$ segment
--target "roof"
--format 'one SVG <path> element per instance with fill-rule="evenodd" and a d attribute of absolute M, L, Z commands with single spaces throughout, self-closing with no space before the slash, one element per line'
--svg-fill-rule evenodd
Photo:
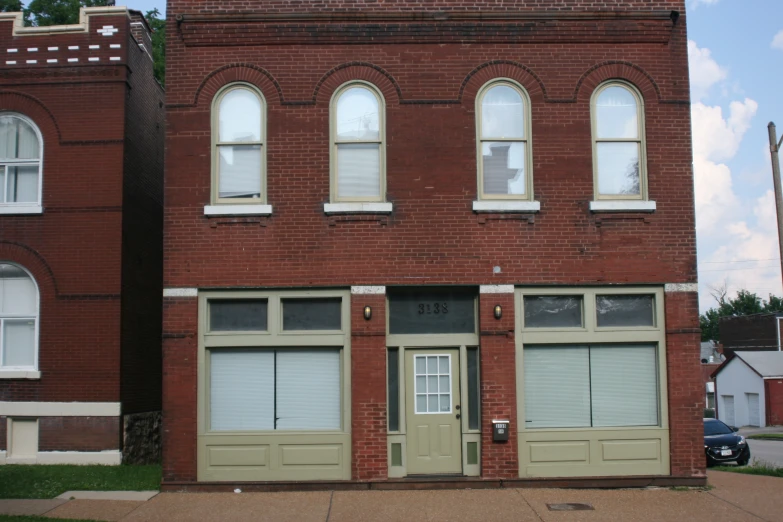
<path fill-rule="evenodd" d="M 721 365 L 712 375 L 713 379 L 719 373 L 732 361 L 736 358 L 739 359 L 763 378 L 776 378 L 783 377 L 783 352 L 779 351 L 736 351 L 734 356 Z"/>

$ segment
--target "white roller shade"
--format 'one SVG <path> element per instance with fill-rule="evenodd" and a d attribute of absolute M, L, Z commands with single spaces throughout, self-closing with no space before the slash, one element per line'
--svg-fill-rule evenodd
<path fill-rule="evenodd" d="M 592 346 L 590 353 L 590 368 L 592 387 L 592 412 L 593 426 L 647 426 L 658 425 L 658 398 L 656 348 L 651 345 L 614 345 L 610 346 Z"/>
<path fill-rule="evenodd" d="M 525 428 L 533 428 L 590 427 L 589 349 L 585 346 L 543 346 L 541 347 L 525 347 L 524 352 Z"/>
<path fill-rule="evenodd" d="M 14 278 L 0 279 L 0 312 L 4 314 L 15 315 L 28 315 L 32 316 L 37 314 L 37 292 L 34 282 L 28 277 L 22 278 Z"/>
<path fill-rule="evenodd" d="M 270 351 L 244 350 L 214 350 L 210 352 L 210 430 L 217 431 L 274 430 L 274 353 Z"/>
<path fill-rule="evenodd" d="M 338 196 L 343 198 L 380 197 L 380 144 L 338 144 L 337 149 L 337 184 Z"/>
<path fill-rule="evenodd" d="M 12 320 L 4 319 L 3 338 L 3 355 L 2 366 L 6 367 L 27 368 L 33 368 L 35 364 L 35 320 Z"/>
<path fill-rule="evenodd" d="M 341 428 L 340 404 L 340 350 L 320 350 L 278 350 L 277 355 L 277 430 L 337 430 Z"/>

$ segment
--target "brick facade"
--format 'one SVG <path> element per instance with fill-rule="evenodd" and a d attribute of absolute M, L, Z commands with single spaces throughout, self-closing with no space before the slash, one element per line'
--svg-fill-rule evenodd
<path fill-rule="evenodd" d="M 133 22 L 144 24 L 139 13 L 117 8 L 91 10 L 86 27 L 67 31 L 30 33 L 14 27 L 13 14 L 4 14 L 0 21 L 0 110 L 19 113 L 34 121 L 43 136 L 42 214 L 0 216 L 0 260 L 20 264 L 33 275 L 40 291 L 39 379 L 0 379 L 0 402 L 122 402 L 123 412 L 160 410 L 160 339 L 163 118 L 163 90 L 153 77 L 150 50 L 141 48 L 129 31 Z M 117 417 L 82 420 L 41 418 L 39 451 L 94 451 L 120 448 L 120 421 Z M 105 26 L 114 28 L 105 35 L 98 31 Z"/>
<path fill-rule="evenodd" d="M 320 2 L 317 17 L 296 21 L 312 5 L 308 2 L 272 1 L 249 13 L 246 2 L 223 1 L 219 11 L 204 1 L 168 1 L 166 180 L 164 223 L 164 288 L 345 288 L 354 285 L 582 285 L 694 283 L 696 261 L 686 24 L 683 1 L 621 2 L 556 1 L 384 1 L 370 7 L 347 1 Z M 542 208 L 538 214 L 475 214 L 471 205 L 477 199 L 475 99 L 482 85 L 494 78 L 510 78 L 526 88 L 531 100 L 534 193 Z M 336 88 L 353 79 L 374 84 L 386 100 L 386 199 L 395 206 L 391 215 L 324 215 L 323 204 L 330 202 L 329 105 Z M 210 204 L 211 170 L 210 108 L 216 91 L 235 81 L 249 82 L 263 93 L 267 106 L 267 201 L 273 208 L 272 216 L 206 217 L 203 206 Z M 644 97 L 649 195 L 657 204 L 656 213 L 590 213 L 593 185 L 590 98 L 595 88 L 607 79 L 623 79 L 635 85 Z M 479 298 L 482 408 L 482 479 L 518 477 L 514 303 L 512 293 Z M 702 431 L 703 385 L 699 379 L 698 294 L 693 290 L 666 293 L 668 389 L 672 476 L 704 477 Z M 196 481 L 197 305 L 194 297 L 170 297 L 164 305 L 164 481 Z M 352 479 L 381 481 L 386 477 L 385 390 L 385 324 L 355 319 L 352 335 Z M 487 423 L 499 417 L 511 420 L 511 440 L 493 444 Z M 360 318 L 363 305 L 372 302 L 377 313 L 385 308 L 380 296 L 352 300 L 352 317 Z M 503 320 L 491 318 L 495 303 L 504 306 Z"/>

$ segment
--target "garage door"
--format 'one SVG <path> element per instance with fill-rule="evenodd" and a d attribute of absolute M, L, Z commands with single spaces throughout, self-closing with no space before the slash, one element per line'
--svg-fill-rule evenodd
<path fill-rule="evenodd" d="M 719 412 L 720 420 L 731 426 L 735 426 L 735 419 L 734 396 L 732 395 L 722 395 L 723 409 Z"/>
<path fill-rule="evenodd" d="M 749 417 L 749 426 L 760 426 L 760 415 L 759 398 L 759 394 L 751 393 L 747 393 L 746 396 L 747 396 Z"/>

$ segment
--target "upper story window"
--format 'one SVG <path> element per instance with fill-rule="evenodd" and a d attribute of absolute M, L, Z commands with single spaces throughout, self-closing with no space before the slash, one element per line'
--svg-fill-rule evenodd
<path fill-rule="evenodd" d="M 644 128 L 644 110 L 642 98 L 636 89 L 626 83 L 618 81 L 611 81 L 600 86 L 593 95 L 592 104 L 592 122 L 595 200 L 647 200 L 646 159 Z"/>
<path fill-rule="evenodd" d="M 218 93 L 213 104 L 212 114 L 213 158 L 212 204 L 231 204 L 262 205 L 266 203 L 265 148 L 265 121 L 266 105 L 262 94 L 255 88 L 247 84 L 231 84 Z"/>
<path fill-rule="evenodd" d="M 530 134 L 530 103 L 526 92 L 517 84 L 508 80 L 498 80 L 490 83 L 481 90 L 477 98 L 477 129 L 479 188 L 479 200 L 497 199 L 532 200 L 532 166 Z"/>
<path fill-rule="evenodd" d="M 0 377 L 3 370 L 35 370 L 37 363 L 37 324 L 39 312 L 39 298 L 37 286 L 28 272 L 16 265 L 5 263 L 0 263 Z"/>
<path fill-rule="evenodd" d="M 42 140 L 39 130 L 32 121 L 23 116 L 13 113 L 0 113 L 0 180 L 2 184 L 0 191 L 0 213 L 41 213 L 41 184 Z"/>
<path fill-rule="evenodd" d="M 380 93 L 370 84 L 357 82 L 345 85 L 337 91 L 332 100 L 331 112 L 332 121 L 331 125 L 332 141 L 331 162 L 332 178 L 331 199 L 333 203 L 342 202 L 384 202 L 386 197 L 385 176 L 385 112 L 384 101 Z"/>

